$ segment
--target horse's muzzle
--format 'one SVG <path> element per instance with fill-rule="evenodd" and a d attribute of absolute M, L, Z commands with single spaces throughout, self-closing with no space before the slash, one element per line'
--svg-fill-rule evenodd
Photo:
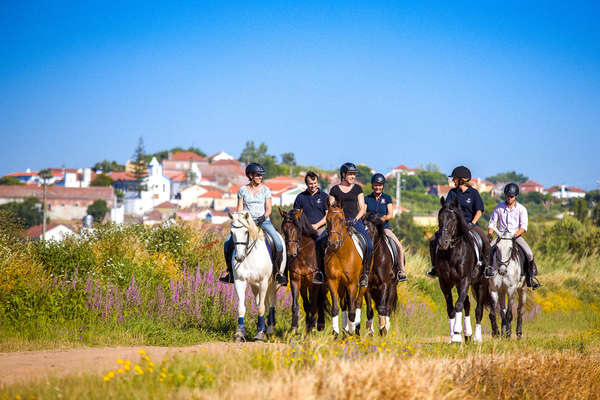
<path fill-rule="evenodd" d="M 244 261 L 245 257 L 243 256 L 236 256 L 234 257 L 237 262 L 240 263 Z"/>

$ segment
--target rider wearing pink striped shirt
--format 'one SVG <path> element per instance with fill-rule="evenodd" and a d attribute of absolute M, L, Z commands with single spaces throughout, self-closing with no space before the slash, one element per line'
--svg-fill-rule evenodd
<path fill-rule="evenodd" d="M 532 250 L 523 237 L 522 234 L 526 232 L 528 227 L 528 214 L 526 208 L 521 204 L 516 201 L 519 191 L 518 186 L 514 183 L 509 183 L 504 187 L 505 202 L 498 204 L 493 212 L 489 222 L 488 234 L 491 241 L 491 236 L 493 232 L 493 227 L 497 227 L 500 232 L 514 232 L 515 243 L 519 245 L 524 252 L 527 258 L 526 278 L 527 286 L 535 290 L 541 286 L 535 277 L 537 274 L 537 267 L 535 263 Z M 496 272 L 493 264 L 486 267 L 484 273 L 485 277 L 490 278 L 494 276 Z"/>

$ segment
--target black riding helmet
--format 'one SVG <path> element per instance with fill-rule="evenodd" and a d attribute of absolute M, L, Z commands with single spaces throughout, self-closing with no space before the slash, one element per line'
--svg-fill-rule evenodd
<path fill-rule="evenodd" d="M 371 179 L 371 184 L 377 183 L 381 184 L 385 184 L 386 182 L 385 176 L 384 175 L 380 173 L 377 173 L 373 175 Z"/>
<path fill-rule="evenodd" d="M 265 175 L 265 171 L 261 164 L 255 162 L 251 162 L 253 163 L 248 164 L 245 171 L 247 177 L 250 179 L 250 174 L 252 174 Z"/>
<path fill-rule="evenodd" d="M 454 178 L 461 178 L 467 181 L 471 180 L 471 172 L 467 167 L 463 166 L 459 166 L 455 168 L 454 169 L 449 177 Z"/>
<path fill-rule="evenodd" d="M 508 183 L 504 188 L 504 194 L 511 197 L 519 194 L 519 188 L 517 184 L 513 183 Z"/>
<path fill-rule="evenodd" d="M 356 168 L 355 164 L 349 162 L 345 162 L 340 168 L 340 176 L 342 177 L 347 173 L 358 173 L 358 169 Z"/>

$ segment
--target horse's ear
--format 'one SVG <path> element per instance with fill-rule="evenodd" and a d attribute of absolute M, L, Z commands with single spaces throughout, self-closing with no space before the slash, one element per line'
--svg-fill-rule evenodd
<path fill-rule="evenodd" d="M 232 221 L 234 218 L 231 212 L 228 212 L 228 216 Z"/>
<path fill-rule="evenodd" d="M 454 199 L 452 203 L 450 204 L 455 208 L 459 208 L 459 204 L 458 199 Z"/>
<path fill-rule="evenodd" d="M 445 199 L 442 195 L 440 198 L 440 203 L 442 207 L 443 207 L 445 203 Z"/>
<path fill-rule="evenodd" d="M 286 216 L 285 215 L 285 212 L 280 208 L 282 207 L 278 207 L 279 212 L 282 217 Z"/>
<path fill-rule="evenodd" d="M 250 219 L 250 214 L 247 212 L 245 212 L 244 217 L 247 221 L 248 220 Z"/>
<path fill-rule="evenodd" d="M 299 209 L 295 214 L 296 219 L 300 218 L 303 212 L 303 209 Z"/>

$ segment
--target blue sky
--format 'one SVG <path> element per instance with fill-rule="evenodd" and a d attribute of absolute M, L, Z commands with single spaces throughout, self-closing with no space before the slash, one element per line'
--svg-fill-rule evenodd
<path fill-rule="evenodd" d="M 468 165 L 476 176 L 486 177 L 500 171 L 517 170 L 547 186 L 564 183 L 592 190 L 600 178 L 598 155 L 600 140 L 600 7 L 597 2 L 359 2 L 193 2 L 49 2 L 3 2 L 0 9 L 0 134 L 2 138 L 0 174 L 31 168 L 90 166 L 101 159 L 127 161 L 141 135 L 149 152 L 191 144 L 211 153 L 224 150 L 238 156 L 247 140 L 267 143 L 271 154 L 293 151 L 300 163 L 332 168 L 346 161 L 363 162 L 383 172 L 400 163 L 410 166 L 435 162 L 447 173 L 458 164 Z"/>

